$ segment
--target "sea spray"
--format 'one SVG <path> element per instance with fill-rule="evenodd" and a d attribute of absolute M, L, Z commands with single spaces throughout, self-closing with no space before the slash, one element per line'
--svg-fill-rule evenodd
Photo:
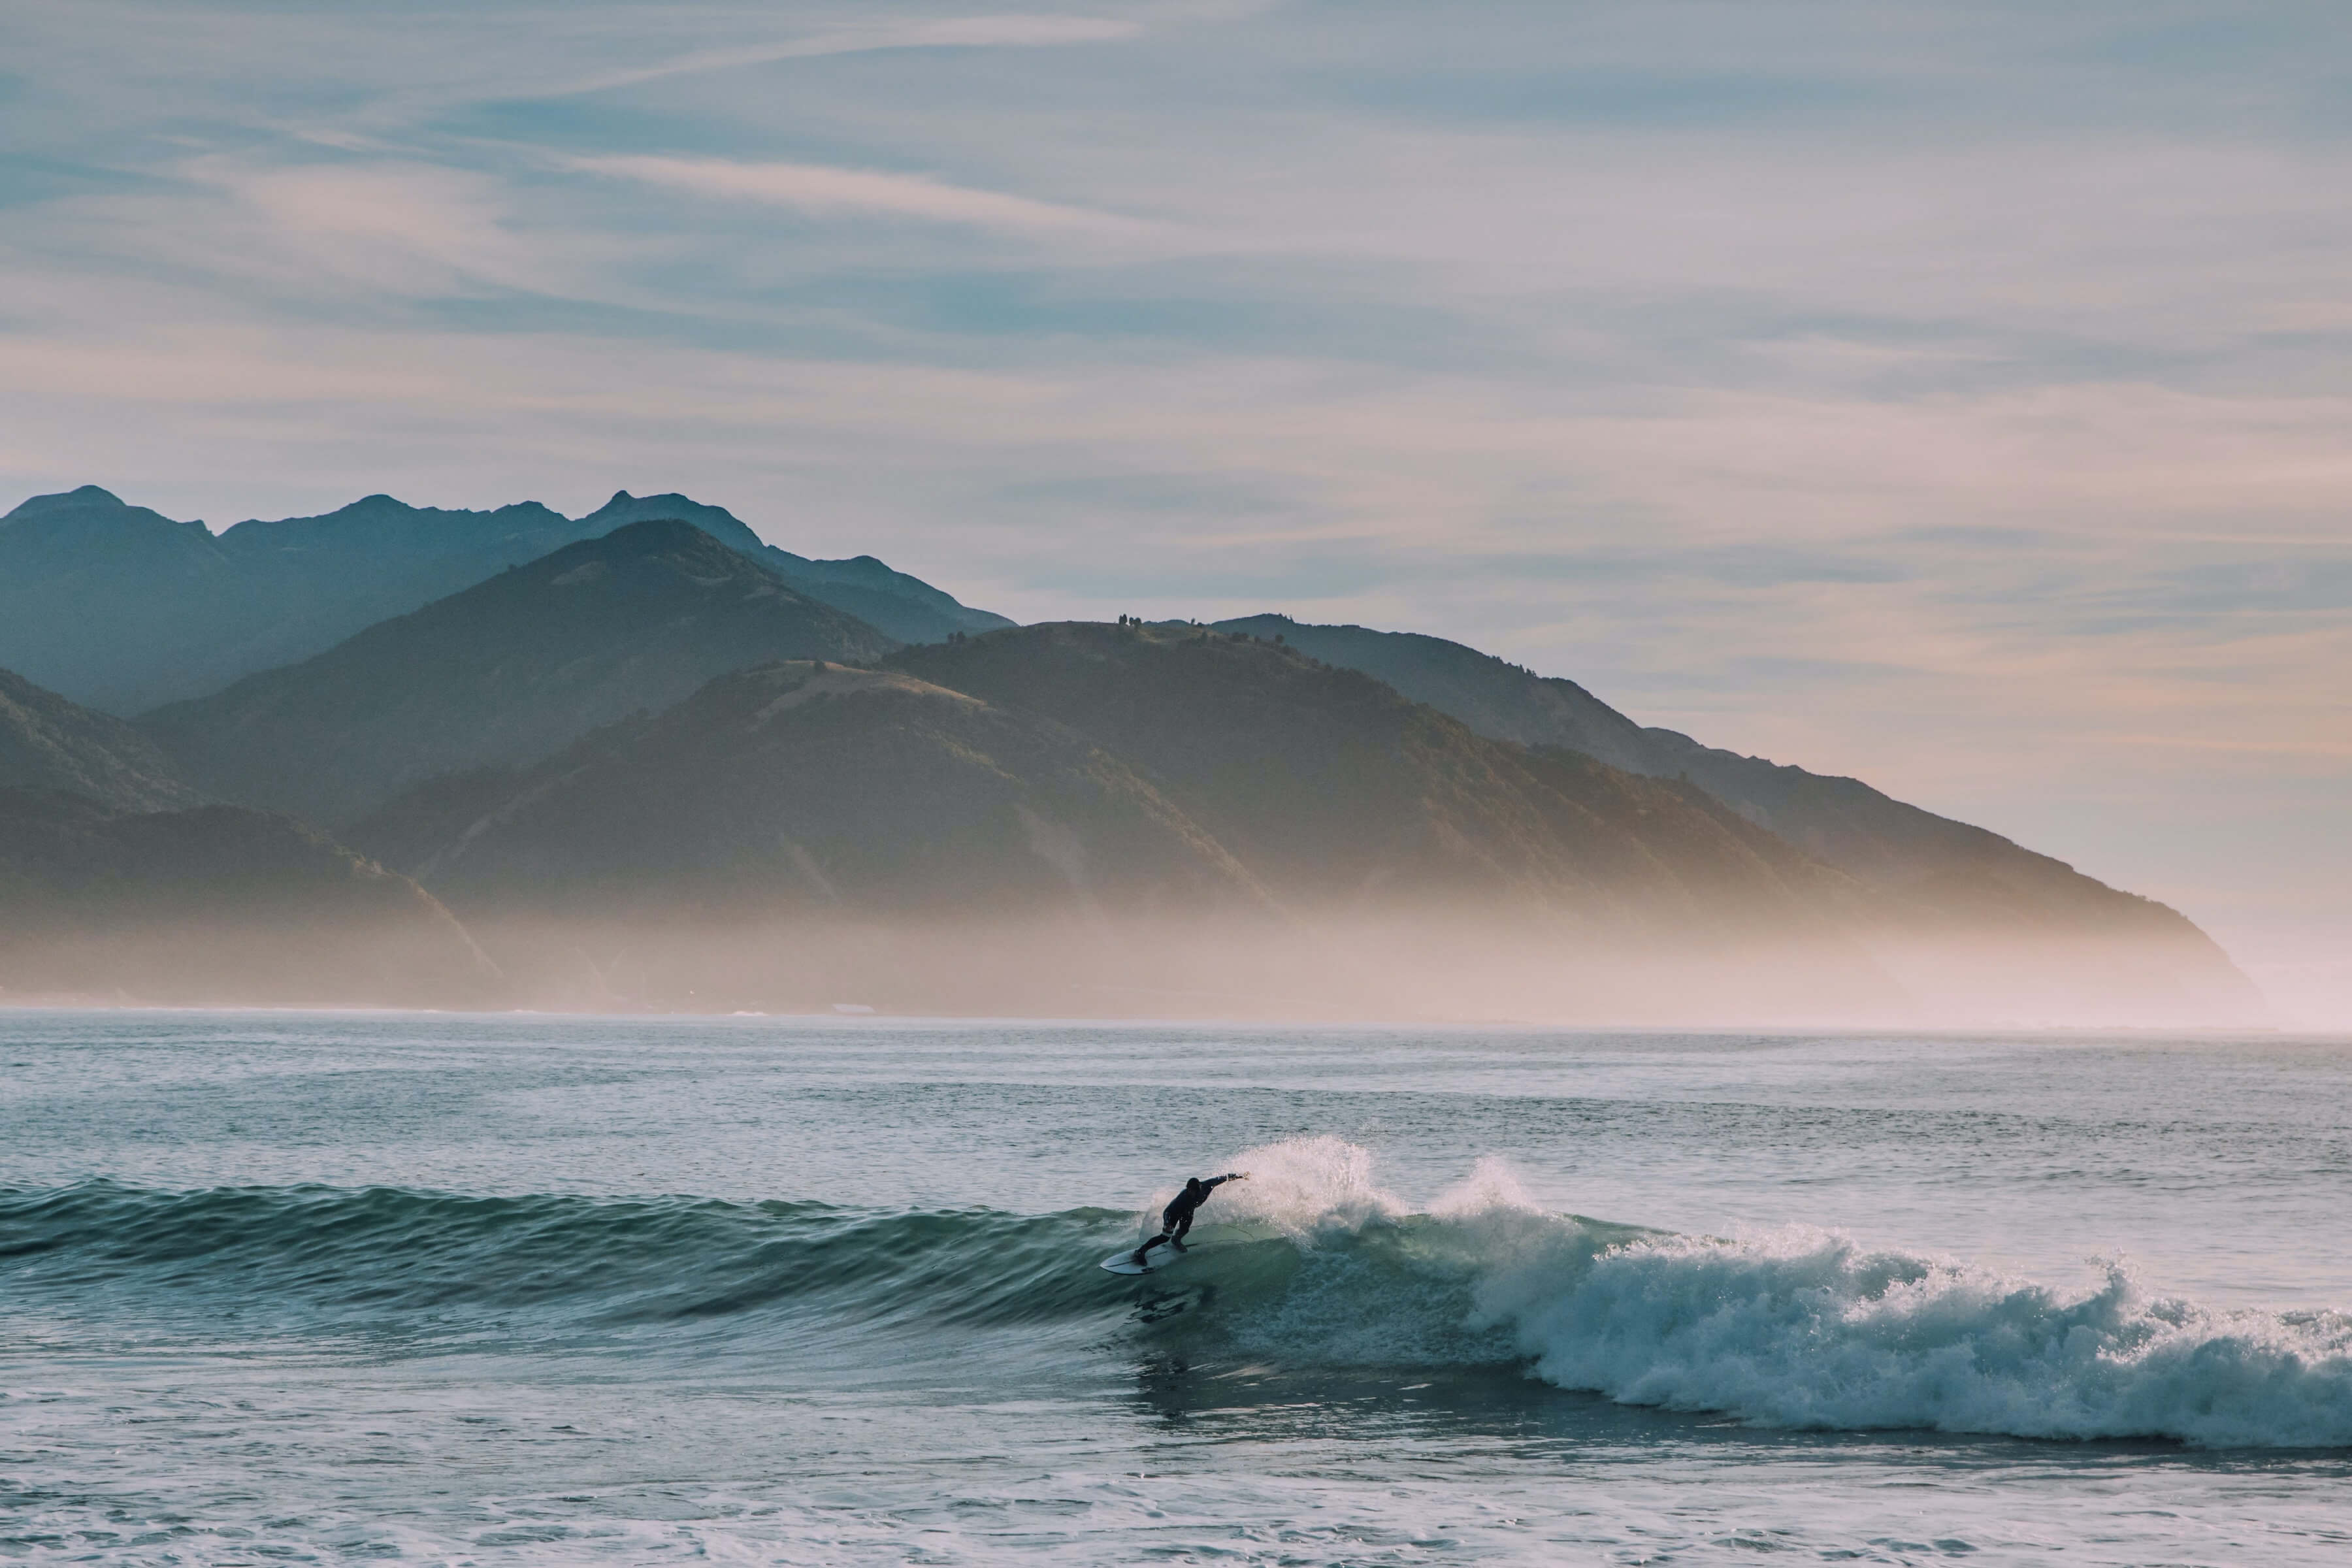
<path fill-rule="evenodd" d="M 1370 1152 L 1336 1136 L 1323 1135 L 1286 1140 L 1252 1149 L 1237 1159 L 1235 1168 L 1248 1175 L 1246 1182 L 1221 1186 L 1201 1217 L 1251 1226 L 1302 1242 L 1359 1233 L 1367 1226 L 1391 1221 L 1409 1212 L 1407 1204 L 1379 1188 L 1372 1179 L 1373 1159 Z M 1153 1197 L 1153 1212 L 1175 1193 L 1171 1187 Z"/>

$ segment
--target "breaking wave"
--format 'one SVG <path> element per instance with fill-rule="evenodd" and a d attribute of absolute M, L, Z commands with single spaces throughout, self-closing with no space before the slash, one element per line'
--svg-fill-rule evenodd
<path fill-rule="evenodd" d="M 2218 1310 L 2144 1293 L 2121 1264 L 2108 1264 L 2104 1286 L 2076 1298 L 1978 1267 L 1864 1247 L 1843 1235 L 1801 1226 L 1732 1240 L 1662 1234 L 1546 1212 L 1528 1202 L 1500 1163 L 1483 1161 L 1471 1181 L 1417 1214 L 1376 1189 L 1363 1151 L 1324 1138 L 1276 1146 L 1244 1157 L 1261 1175 L 1239 1191 L 1254 1215 L 1299 1246 L 1303 1277 L 1266 1320 L 1234 1326 L 1266 1349 L 1301 1353 L 1412 1342 L 1423 1352 L 1504 1349 L 1544 1381 L 1631 1404 L 1730 1414 L 1760 1425 L 1827 1429 L 1917 1429 L 2052 1438 L 2169 1438 L 2213 1447 L 2352 1446 L 2352 1315 Z"/>
<path fill-rule="evenodd" d="M 803 1203 L 738 1205 L 690 1198 L 486 1197 L 389 1189 L 254 1188 L 161 1193 L 100 1182 L 0 1194 L 0 1287 L 18 1300 L 89 1314 L 232 1311 L 247 1326 L 399 1324 L 416 1333 L 590 1326 L 633 1333 L 857 1328 L 1096 1324 L 1186 1345 L 1325 1365 L 1517 1364 L 1550 1384 L 1632 1404 L 1729 1414 L 1759 1425 L 1833 1429 L 1920 1429 L 2049 1438 L 2168 1438 L 2209 1447 L 2352 1447 L 2352 1317 L 2218 1310 L 2144 1293 L 2119 1264 L 2098 1289 L 2074 1296 L 1966 1264 L 1865 1247 L 1846 1236 L 1800 1227 L 1731 1240 L 1671 1235 L 1540 1210 L 1492 1163 L 1425 1210 L 1412 1210 L 1376 1186 L 1366 1152 L 1334 1139 L 1307 1139 L 1252 1151 L 1237 1159 L 1254 1179 L 1222 1190 L 1179 1269 L 1129 1281 L 1092 1267 L 1105 1250 L 1137 1234 L 1138 1215 L 1097 1208 L 1028 1216 L 987 1210 L 877 1211 Z"/>

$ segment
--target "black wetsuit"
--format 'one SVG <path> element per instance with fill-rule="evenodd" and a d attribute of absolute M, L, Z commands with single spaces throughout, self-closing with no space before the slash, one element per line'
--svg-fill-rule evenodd
<path fill-rule="evenodd" d="M 1186 1186 L 1162 1211 L 1162 1233 L 1146 1242 L 1132 1255 L 1139 1265 L 1152 1247 L 1166 1244 L 1180 1251 L 1184 1250 L 1181 1238 L 1192 1228 L 1195 1212 L 1216 1186 L 1234 1178 L 1229 1174 L 1202 1180 L 1189 1179 Z"/>

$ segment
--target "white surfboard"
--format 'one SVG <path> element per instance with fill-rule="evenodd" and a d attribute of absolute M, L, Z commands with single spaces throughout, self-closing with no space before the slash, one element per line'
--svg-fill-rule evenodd
<path fill-rule="evenodd" d="M 1151 1249 L 1141 1265 L 1134 1261 L 1134 1248 L 1125 1248 L 1101 1260 L 1100 1268 L 1111 1273 L 1133 1276 L 1157 1271 L 1180 1259 L 1185 1255 L 1163 1244 Z"/>

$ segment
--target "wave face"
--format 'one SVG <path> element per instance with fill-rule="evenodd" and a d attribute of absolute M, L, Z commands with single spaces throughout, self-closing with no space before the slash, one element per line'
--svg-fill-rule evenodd
<path fill-rule="evenodd" d="M 750 1319 L 813 1311 L 878 1327 L 919 1312 L 933 1321 L 1012 1324 L 1100 1310 L 1115 1277 L 1071 1264 L 1127 1215 L 1097 1209 L 1029 1217 L 988 1211 L 880 1212 L 803 1202 L 741 1205 L 696 1198 L 597 1198 L 572 1195 L 473 1196 L 392 1188 L 287 1187 L 157 1192 L 95 1181 L 57 1190 L 0 1194 L 0 1281 L 18 1298 L 69 1298 L 78 1307 L 128 1312 L 232 1310 L 311 1324 L 419 1321 L 461 1331 L 477 1322 L 630 1325 Z"/>
<path fill-rule="evenodd" d="M 1547 1212 L 1528 1203 L 1497 1163 L 1417 1213 L 1376 1186 L 1365 1151 L 1328 1137 L 1269 1145 L 1238 1157 L 1254 1179 L 1220 1191 L 1181 1268 L 1132 1282 L 1092 1267 L 1135 1231 L 1135 1215 L 1097 1208 L 1030 1217 L 986 1210 L 887 1212 L 806 1204 L 563 1196 L 477 1197 L 394 1189 L 256 1188 L 163 1193 L 99 1183 L 0 1195 L 0 1289 L 76 1311 L 229 1310 L 240 1321 L 372 1327 L 392 1320 L 445 1332 L 593 1325 L 636 1333 L 757 1333 L 762 1324 L 987 1329 L 1100 1321 L 1182 1353 L 1223 1351 L 1327 1366 L 1518 1365 L 1551 1384 L 1633 1404 L 1729 1414 L 1760 1425 L 1827 1429 L 1918 1429 L 2052 1438 L 2168 1438 L 2208 1447 L 2352 1447 L 2352 1317 L 2227 1311 L 2144 1295 L 2118 1265 L 2102 1288 L 2074 1299 L 1979 1268 L 1861 1247 L 1846 1237 L 1804 1228 L 1733 1240 L 1682 1237 Z"/>

